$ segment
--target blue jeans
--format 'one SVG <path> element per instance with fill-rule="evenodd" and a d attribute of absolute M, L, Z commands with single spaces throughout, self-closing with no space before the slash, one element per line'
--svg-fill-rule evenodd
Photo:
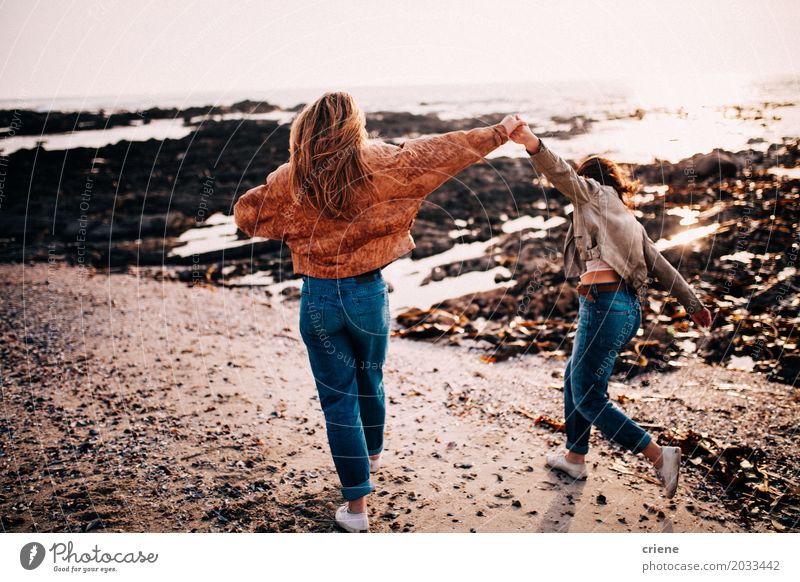
<path fill-rule="evenodd" d="M 370 477 L 368 456 L 376 455 L 382 451 L 385 416 L 383 381 L 383 366 L 387 351 L 390 322 L 387 286 L 379 275 L 375 281 L 359 282 L 354 278 L 332 279 L 304 278 L 300 309 L 300 332 L 305 344 L 324 416 L 330 449 L 342 487 L 343 496 L 348 500 L 358 499 L 374 490 Z"/>
<path fill-rule="evenodd" d="M 598 293 L 593 287 L 594 302 L 581 295 L 578 324 L 571 357 L 567 364 L 564 385 L 564 402 L 567 437 L 567 449 L 578 454 L 587 454 L 591 428 L 594 424 L 606 437 L 633 452 L 641 452 L 650 442 L 651 436 L 610 402 L 607 391 L 609 379 L 619 352 L 635 335 L 641 323 L 640 305 L 636 295 L 626 290 Z"/>

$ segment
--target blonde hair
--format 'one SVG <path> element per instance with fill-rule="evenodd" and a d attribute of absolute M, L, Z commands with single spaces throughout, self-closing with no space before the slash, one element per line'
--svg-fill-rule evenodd
<path fill-rule="evenodd" d="M 370 170 L 364 158 L 363 147 L 367 139 L 364 115 L 352 96 L 345 92 L 328 92 L 304 108 L 293 122 L 290 135 L 290 179 L 295 195 L 308 201 L 316 210 L 334 218 L 351 218 L 355 212 L 355 202 L 359 192 L 371 184 Z"/>

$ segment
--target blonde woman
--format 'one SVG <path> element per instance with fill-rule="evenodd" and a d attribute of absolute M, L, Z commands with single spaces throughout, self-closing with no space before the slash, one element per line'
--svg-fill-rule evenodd
<path fill-rule="evenodd" d="M 564 384 L 564 405 L 567 436 L 566 451 L 547 454 L 547 465 L 578 479 L 585 479 L 588 474 L 585 458 L 588 452 L 591 427 L 596 426 L 607 438 L 635 453 L 642 453 L 654 466 L 668 498 L 673 497 L 678 485 L 681 455 L 679 447 L 659 446 L 649 434 L 609 401 L 607 390 L 609 378 L 620 350 L 635 336 L 640 326 L 641 316 L 637 292 L 643 289 L 650 273 L 681 302 L 695 323 L 703 327 L 711 326 L 711 316 L 685 280 L 659 252 L 629 208 L 629 198 L 638 188 L 613 161 L 600 157 L 589 158 L 576 170 L 546 147 L 524 123 L 511 136 L 512 140 L 525 146 L 536 172 L 545 177 L 575 205 L 564 252 L 566 278 L 581 278 L 578 286 L 580 307 L 572 354 L 566 366 Z"/>
<path fill-rule="evenodd" d="M 415 248 L 409 231 L 424 198 L 445 181 L 507 141 L 509 134 L 523 122 L 509 115 L 498 125 L 410 140 L 399 146 L 367 140 L 364 115 L 350 94 L 342 92 L 327 93 L 303 109 L 293 123 L 290 136 L 290 160 L 268 176 L 265 184 L 247 192 L 234 207 L 237 226 L 248 235 L 283 240 L 290 247 L 295 272 L 303 275 L 299 328 L 308 354 L 326 423 L 327 437 L 346 503 L 336 510 L 335 522 L 347 532 L 368 531 L 367 496 L 374 489 L 369 474 L 380 469 L 385 417 L 383 374 L 390 324 L 387 290 L 380 269 Z"/>

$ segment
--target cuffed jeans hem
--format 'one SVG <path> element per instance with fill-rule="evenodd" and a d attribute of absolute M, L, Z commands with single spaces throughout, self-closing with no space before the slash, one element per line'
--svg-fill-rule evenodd
<path fill-rule="evenodd" d="M 368 456 L 373 456 L 377 455 L 381 453 L 383 449 L 383 446 L 377 448 L 376 449 L 368 450 Z"/>
<path fill-rule="evenodd" d="M 578 445 L 571 443 L 567 440 L 566 446 L 567 450 L 576 454 L 585 455 L 588 453 L 589 449 L 588 445 Z"/>
<path fill-rule="evenodd" d="M 353 501 L 371 493 L 374 489 L 370 479 L 361 484 L 351 487 L 342 487 L 341 491 L 344 497 L 348 501 Z"/>
<path fill-rule="evenodd" d="M 641 453 L 649 445 L 652 440 L 651 434 L 646 434 L 644 438 L 640 439 L 634 446 L 629 449 L 636 454 Z"/>

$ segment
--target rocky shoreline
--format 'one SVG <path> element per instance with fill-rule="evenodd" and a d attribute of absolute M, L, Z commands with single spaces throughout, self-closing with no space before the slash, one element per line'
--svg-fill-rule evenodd
<path fill-rule="evenodd" d="M 643 332 L 618 362 L 618 373 L 634 375 L 650 369 L 673 370 L 683 352 L 698 352 L 709 364 L 728 365 L 732 362 L 767 375 L 769 379 L 796 387 L 800 368 L 795 331 L 800 305 L 800 279 L 797 268 L 800 181 L 773 176 L 767 169 L 784 151 L 773 147 L 766 155 L 715 153 L 686 160 L 678 164 L 661 166 L 660 174 L 671 180 L 667 187 L 639 197 L 635 208 L 651 239 L 664 242 L 664 255 L 690 279 L 716 315 L 709 335 L 696 331 L 679 305 L 656 285 L 648 290 L 643 306 Z M 499 236 L 490 257 L 476 268 L 507 267 L 515 281 L 511 287 L 446 300 L 429 312 L 405 313 L 399 334 L 405 337 L 471 339 L 486 347 L 488 357 L 496 360 L 531 352 L 569 352 L 571 339 L 567 323 L 575 320 L 578 302 L 574 287 L 564 281 L 560 252 L 567 226 L 565 222 L 549 229 L 540 244 L 530 243 L 530 229 Z M 697 233 L 704 235 L 680 245 L 670 246 L 671 235 L 689 230 L 679 226 L 688 219 Z M 541 213 L 544 219 L 559 211 L 563 203 L 555 192 L 546 190 L 549 200 L 557 202 Z M 633 174 L 647 185 L 654 167 L 633 167 Z M 445 278 L 451 270 L 468 270 L 474 266 L 458 264 L 442 268 L 434 277 Z M 787 158 L 794 164 L 797 148 L 795 142 Z"/>
<path fill-rule="evenodd" d="M 75 148 L 67 151 L 21 150 L 6 156 L 1 218 L 0 260 L 5 262 L 63 260 L 70 264 L 123 272 L 134 266 L 150 266 L 155 276 L 220 285 L 256 271 L 279 280 L 292 279 L 290 254 L 275 241 L 247 241 L 238 233 L 241 243 L 180 256 L 171 252 L 183 244 L 178 237 L 190 228 L 203 227 L 214 213 L 229 215 L 236 198 L 287 159 L 288 125 L 264 119 L 221 119 L 223 115 L 273 113 L 277 108 L 266 103 L 242 102 L 226 108 L 199 108 L 114 114 L 48 114 L 47 129 L 94 128 L 101 124 L 132 123 L 135 118 L 183 118 L 197 127 L 183 139 L 123 142 L 98 148 Z M 697 351 L 709 364 L 734 365 L 764 373 L 773 380 L 796 386 L 800 364 L 796 334 L 800 281 L 796 268 L 799 220 L 798 140 L 788 138 L 763 150 L 709 152 L 675 163 L 657 162 L 629 167 L 645 187 L 635 207 L 652 240 L 667 240 L 688 230 L 707 228 L 706 234 L 664 250 L 667 257 L 685 273 L 717 313 L 710 336 L 701 338 L 674 301 L 656 288 L 644 304 L 646 326 L 643 334 L 621 358 L 618 372 L 633 375 L 649 369 L 673 370 L 684 353 Z M 463 244 L 492 240 L 484 256 L 433 268 L 422 284 L 503 266 L 512 286 L 448 299 L 427 313 L 410 313 L 400 319 L 400 336 L 461 341 L 485 350 L 487 358 L 502 359 L 526 353 L 566 353 L 570 348 L 569 325 L 577 309 L 577 294 L 562 278 L 560 252 L 567 227 L 565 220 L 543 229 L 538 225 L 564 214 L 566 200 L 546 183 L 539 183 L 526 159 L 496 158 L 487 165 L 470 167 L 430 196 L 412 228 L 418 246 L 411 255 L 416 259 L 433 256 Z M 369 116 L 370 133 L 389 139 L 473 127 L 481 120 L 442 120 L 433 115 L 383 111 Z M 41 130 L 41 120 L 31 112 L 12 112 L 22 119 L 19 132 Z M 567 120 L 576 131 L 584 131 L 585 119 Z M 535 221 L 507 231 L 509 224 L 519 219 Z"/>

